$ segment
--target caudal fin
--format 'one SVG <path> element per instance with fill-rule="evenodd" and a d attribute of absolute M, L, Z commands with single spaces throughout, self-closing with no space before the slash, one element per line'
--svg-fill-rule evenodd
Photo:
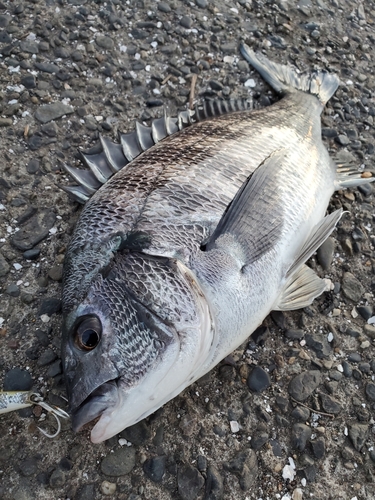
<path fill-rule="evenodd" d="M 324 71 L 317 71 L 311 74 L 299 74 L 293 69 L 287 66 L 272 62 L 260 53 L 256 53 L 245 44 L 241 44 L 240 49 L 241 53 L 244 57 L 277 92 L 285 93 L 294 89 L 306 92 L 317 96 L 323 105 L 332 97 L 339 85 L 340 81 L 336 75 L 328 73 Z"/>

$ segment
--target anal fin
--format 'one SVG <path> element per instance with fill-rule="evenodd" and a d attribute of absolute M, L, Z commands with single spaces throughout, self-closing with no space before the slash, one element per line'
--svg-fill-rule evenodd
<path fill-rule="evenodd" d="M 282 292 L 277 306 L 274 310 L 293 310 L 306 307 L 312 303 L 314 299 L 320 295 L 327 289 L 327 285 L 326 281 L 318 277 L 312 269 L 305 265 L 304 265 L 292 273 L 289 277 Z"/>

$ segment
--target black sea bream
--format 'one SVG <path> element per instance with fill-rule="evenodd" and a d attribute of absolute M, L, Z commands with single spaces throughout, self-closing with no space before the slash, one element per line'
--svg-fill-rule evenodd
<path fill-rule="evenodd" d="M 284 98 L 264 110 L 250 111 L 240 103 L 238 111 L 226 113 L 235 104 L 213 103 L 205 105 L 201 122 L 198 110 L 180 114 L 178 121 L 165 117 L 155 121 L 150 129 L 138 124 L 136 133 L 121 136 L 121 146 L 102 139 L 103 152 L 84 158 L 91 171 L 66 168 L 81 185 L 67 188 L 80 202 L 87 200 L 66 253 L 63 289 L 63 362 L 74 429 L 79 430 L 84 424 L 100 416 L 91 433 L 92 442 L 101 442 L 149 415 L 211 369 L 245 340 L 272 310 L 289 310 L 305 307 L 325 290 L 326 283 L 304 264 L 334 229 L 342 213 L 341 209 L 325 217 L 327 207 L 334 190 L 367 182 L 359 172 L 339 172 L 321 140 L 320 114 L 339 84 L 338 78 L 325 72 L 302 76 L 285 66 L 275 64 L 243 45 L 242 54 Z M 186 118 L 198 122 L 183 129 Z"/>

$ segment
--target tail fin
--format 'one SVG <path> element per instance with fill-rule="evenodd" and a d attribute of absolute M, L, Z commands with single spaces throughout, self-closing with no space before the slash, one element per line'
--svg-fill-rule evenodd
<path fill-rule="evenodd" d="M 335 75 L 322 71 L 318 71 L 311 74 L 297 74 L 295 70 L 287 66 L 278 64 L 268 60 L 265 56 L 260 53 L 256 53 L 245 44 L 241 44 L 240 49 L 241 53 L 244 57 L 260 74 L 277 92 L 284 93 L 295 89 L 309 93 L 317 96 L 323 105 L 330 99 L 335 92 L 340 82 L 339 78 Z"/>

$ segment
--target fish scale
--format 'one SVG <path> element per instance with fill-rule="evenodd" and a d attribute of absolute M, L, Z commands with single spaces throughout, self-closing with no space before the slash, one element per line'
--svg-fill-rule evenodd
<path fill-rule="evenodd" d="M 100 417 L 91 432 L 92 442 L 101 442 L 150 414 L 208 371 L 249 337 L 271 310 L 291 310 L 305 307 L 326 290 L 327 283 L 304 264 L 331 233 L 342 216 L 342 209 L 325 216 L 329 200 L 335 189 L 365 183 L 360 172 L 337 170 L 321 140 L 320 114 L 326 101 L 333 95 L 339 83 L 338 78 L 322 71 L 308 75 L 299 75 L 286 66 L 278 65 L 242 46 L 243 55 L 284 98 L 264 110 L 249 111 L 240 106 L 204 106 L 204 120 L 187 126 L 199 113 L 186 112 L 173 119 L 166 117 L 154 121 L 150 129 L 138 125 L 136 132 L 121 136 L 122 148 L 102 138 L 103 151 L 97 156 L 90 155 L 86 163 L 94 162 L 88 175 L 72 171 L 81 185 L 67 190 L 81 199 L 88 197 L 85 179 L 109 175 L 101 162 L 109 162 L 116 173 L 96 191 L 85 205 L 66 253 L 63 284 L 63 363 L 74 429 L 78 430 L 91 420 Z M 228 108 L 238 111 L 217 116 Z M 141 154 L 139 147 L 152 146 Z"/>

